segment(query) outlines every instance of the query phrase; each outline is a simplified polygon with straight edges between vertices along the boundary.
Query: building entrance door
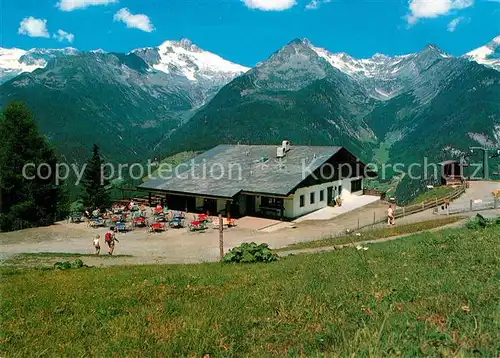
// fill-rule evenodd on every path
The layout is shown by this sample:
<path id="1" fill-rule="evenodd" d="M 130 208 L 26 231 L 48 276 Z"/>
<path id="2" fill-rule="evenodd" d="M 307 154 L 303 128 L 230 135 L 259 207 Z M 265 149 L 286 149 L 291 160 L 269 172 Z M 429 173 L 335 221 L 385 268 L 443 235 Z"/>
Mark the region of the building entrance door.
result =
<path id="1" fill-rule="evenodd" d="M 327 187 L 327 205 L 328 205 L 333 202 L 333 187 Z"/>

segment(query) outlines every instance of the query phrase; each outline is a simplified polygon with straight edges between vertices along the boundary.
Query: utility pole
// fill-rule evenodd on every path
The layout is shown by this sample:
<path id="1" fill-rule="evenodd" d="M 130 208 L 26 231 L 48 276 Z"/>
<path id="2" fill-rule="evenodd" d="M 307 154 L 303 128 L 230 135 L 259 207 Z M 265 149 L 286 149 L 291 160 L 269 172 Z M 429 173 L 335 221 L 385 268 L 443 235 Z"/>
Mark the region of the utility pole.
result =
<path id="1" fill-rule="evenodd" d="M 500 149 L 481 147 L 470 147 L 471 154 L 474 154 L 474 151 L 482 151 L 483 153 L 483 179 L 485 180 L 489 180 L 489 165 L 488 160 L 489 158 L 493 158 L 500 157 Z M 496 151 L 496 153 L 490 156 L 488 155 L 488 151 Z"/>
<path id="2" fill-rule="evenodd" d="M 221 261 L 224 255 L 223 242 L 223 221 L 222 214 L 219 214 L 219 249 L 220 259 Z"/>

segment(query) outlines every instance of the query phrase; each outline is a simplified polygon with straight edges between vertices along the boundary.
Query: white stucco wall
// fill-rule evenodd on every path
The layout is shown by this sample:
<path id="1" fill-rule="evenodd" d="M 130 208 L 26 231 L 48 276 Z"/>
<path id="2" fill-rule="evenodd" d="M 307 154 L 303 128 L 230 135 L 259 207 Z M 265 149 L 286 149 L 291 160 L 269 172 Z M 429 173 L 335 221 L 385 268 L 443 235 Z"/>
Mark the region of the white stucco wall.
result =
<path id="1" fill-rule="evenodd" d="M 327 206 L 327 198 L 328 200 L 327 188 L 332 186 L 335 188 L 342 184 L 340 180 L 338 181 L 330 182 L 318 185 L 303 188 L 299 188 L 293 195 L 293 206 L 289 209 L 285 206 L 286 211 L 285 216 L 293 218 L 301 216 L 319 209 L 323 208 Z M 310 195 L 313 191 L 315 194 L 315 200 L 314 204 L 310 204 Z M 300 197 L 304 194 L 304 206 L 300 208 Z M 324 192 L 324 200 L 320 202 L 320 192 L 322 189 Z M 338 194 L 338 188 L 336 193 L 333 189 L 333 197 L 335 198 Z"/>
<path id="2" fill-rule="evenodd" d="M 339 186 L 342 186 L 342 192 L 341 196 L 344 200 L 353 195 L 357 196 L 362 195 L 363 191 L 361 190 L 354 193 L 351 192 L 351 181 L 363 178 L 361 177 L 355 177 L 357 178 L 352 178 L 335 181 L 313 186 L 298 189 L 290 198 L 285 200 L 285 216 L 289 218 L 293 218 L 301 216 L 328 206 L 327 200 L 328 196 L 327 191 L 327 187 L 333 187 L 333 198 L 339 197 Z M 315 200 L 314 204 L 310 204 L 310 193 L 315 192 Z M 304 194 L 304 207 L 300 207 L 300 196 Z M 324 200 L 320 202 L 320 191 L 324 190 Z M 362 189 L 364 184 L 362 180 Z"/>
<path id="3" fill-rule="evenodd" d="M 342 196 L 344 199 L 350 195 L 354 195 L 359 196 L 363 194 L 364 181 L 362 180 L 362 183 L 361 190 L 356 192 L 352 192 L 351 189 L 351 182 L 358 180 L 363 178 L 360 176 L 361 177 L 356 177 L 342 180 L 342 184 L 343 188 L 342 192 Z"/>

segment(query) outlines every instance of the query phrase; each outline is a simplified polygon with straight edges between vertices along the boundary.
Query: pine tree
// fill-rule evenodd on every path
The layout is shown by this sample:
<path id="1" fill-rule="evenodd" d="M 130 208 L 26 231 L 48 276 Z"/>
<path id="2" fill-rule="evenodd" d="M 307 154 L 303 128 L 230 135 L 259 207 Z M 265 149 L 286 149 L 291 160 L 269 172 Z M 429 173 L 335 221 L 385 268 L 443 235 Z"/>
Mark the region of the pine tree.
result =
<path id="1" fill-rule="evenodd" d="M 91 210 L 98 208 L 103 209 L 109 207 L 110 203 L 110 197 L 106 187 L 110 183 L 104 179 L 105 175 L 102 171 L 102 167 L 104 162 L 101 157 L 99 148 L 95 143 L 92 150 L 92 156 L 88 161 L 85 170 L 83 178 L 84 193 L 82 198 L 85 207 Z"/>
<path id="2" fill-rule="evenodd" d="M 0 147 L 0 229 L 6 231 L 52 224 L 56 219 L 59 207 L 63 199 L 60 188 L 56 185 L 55 170 L 57 159 L 55 151 L 40 134 L 30 111 L 20 102 L 11 102 L 4 108 L 2 117 L 0 121 L 0 136 L 2 143 Z M 36 168 L 41 168 L 37 173 Z M 31 163 L 31 166 L 24 166 Z"/>

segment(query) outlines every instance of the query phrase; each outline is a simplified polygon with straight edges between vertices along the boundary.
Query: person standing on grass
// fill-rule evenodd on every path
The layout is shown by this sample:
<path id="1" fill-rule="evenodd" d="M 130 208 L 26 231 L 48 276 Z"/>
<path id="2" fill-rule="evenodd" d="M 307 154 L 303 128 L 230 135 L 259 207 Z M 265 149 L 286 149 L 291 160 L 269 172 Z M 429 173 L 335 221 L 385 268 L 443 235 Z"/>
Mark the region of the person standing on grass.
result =
<path id="1" fill-rule="evenodd" d="M 111 256 L 113 254 L 115 245 L 115 242 L 119 242 L 119 241 L 116 237 L 114 230 L 114 227 L 110 227 L 110 229 L 105 235 L 105 241 L 108 245 L 108 254 Z"/>
<path id="2" fill-rule="evenodd" d="M 387 211 L 387 224 L 390 225 L 394 225 L 395 223 L 395 219 L 393 206 L 391 205 L 389 205 L 389 207 Z"/>
<path id="3" fill-rule="evenodd" d="M 93 241 L 93 245 L 95 249 L 95 254 L 98 255 L 100 254 L 100 235 L 96 235 L 95 239 Z"/>

